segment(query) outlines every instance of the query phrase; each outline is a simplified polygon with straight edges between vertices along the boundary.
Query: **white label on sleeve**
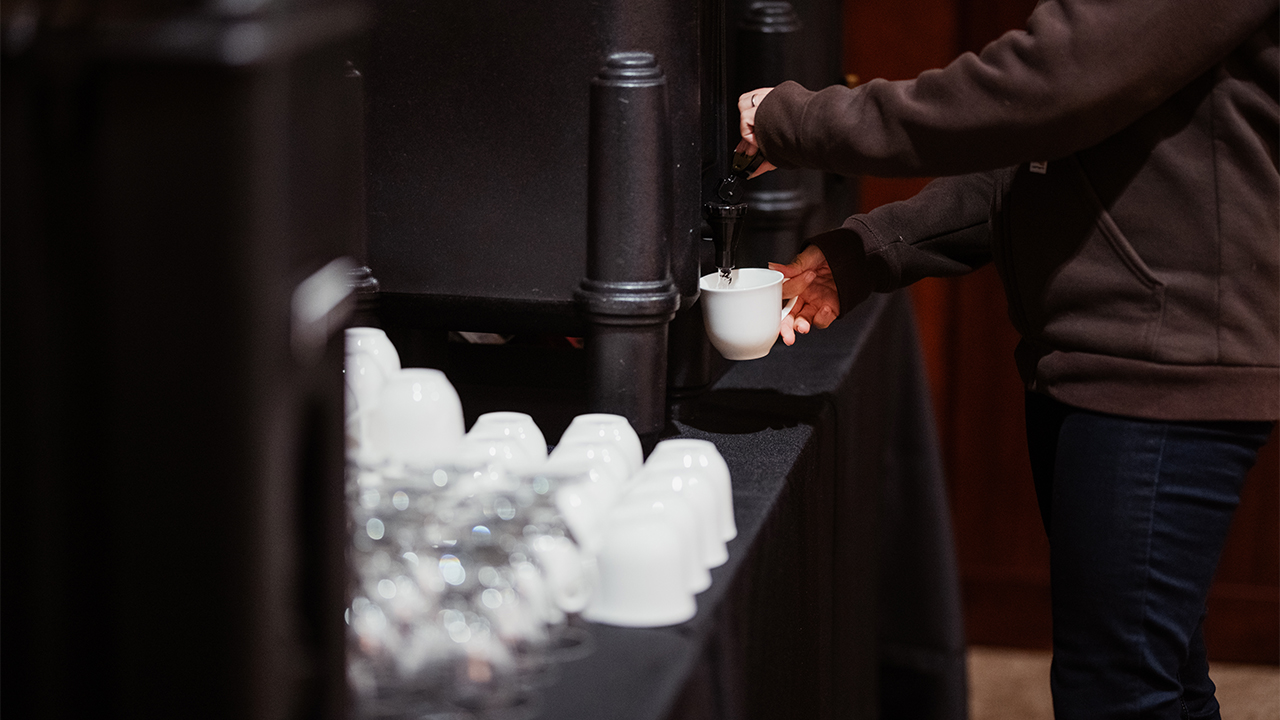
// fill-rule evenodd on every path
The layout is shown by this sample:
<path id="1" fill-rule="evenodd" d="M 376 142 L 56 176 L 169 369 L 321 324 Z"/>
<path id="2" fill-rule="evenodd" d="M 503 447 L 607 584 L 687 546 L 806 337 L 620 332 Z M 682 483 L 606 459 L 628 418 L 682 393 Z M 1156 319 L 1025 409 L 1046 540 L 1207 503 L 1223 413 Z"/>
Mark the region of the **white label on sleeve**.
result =
<path id="1" fill-rule="evenodd" d="M 1046 174 L 1047 170 L 1047 161 L 1030 162 L 1029 168 L 1031 172 L 1039 174 Z"/>

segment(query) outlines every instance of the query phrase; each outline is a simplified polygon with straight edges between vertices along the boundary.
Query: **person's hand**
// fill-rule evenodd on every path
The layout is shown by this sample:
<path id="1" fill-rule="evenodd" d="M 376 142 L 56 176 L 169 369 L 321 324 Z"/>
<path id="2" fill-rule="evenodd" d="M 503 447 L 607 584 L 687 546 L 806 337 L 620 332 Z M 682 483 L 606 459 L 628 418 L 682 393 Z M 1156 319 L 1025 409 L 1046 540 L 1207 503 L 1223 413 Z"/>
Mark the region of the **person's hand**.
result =
<path id="1" fill-rule="evenodd" d="M 773 88 L 761 88 L 741 95 L 738 102 L 738 108 L 740 112 L 740 131 L 742 135 L 742 140 L 734 150 L 752 157 L 760 151 L 755 139 L 755 117 L 758 106 Z M 776 167 L 766 159 L 749 177 L 755 177 Z"/>
<path id="2" fill-rule="evenodd" d="M 827 328 L 839 315 L 839 297 L 831 270 L 822 251 L 817 246 L 808 246 L 788 264 L 769 263 L 769 268 L 782 272 L 785 278 L 782 289 L 783 299 L 798 297 L 797 301 L 791 312 L 781 320 L 779 332 L 787 346 L 794 344 L 796 333 L 807 334 L 812 327 Z"/>

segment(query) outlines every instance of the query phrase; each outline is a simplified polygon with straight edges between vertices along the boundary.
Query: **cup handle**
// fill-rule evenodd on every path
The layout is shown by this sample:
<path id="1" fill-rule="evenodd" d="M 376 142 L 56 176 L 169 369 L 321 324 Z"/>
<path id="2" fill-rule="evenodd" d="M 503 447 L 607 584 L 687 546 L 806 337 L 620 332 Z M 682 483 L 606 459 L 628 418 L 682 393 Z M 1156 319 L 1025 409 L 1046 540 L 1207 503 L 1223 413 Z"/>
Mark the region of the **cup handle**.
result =
<path id="1" fill-rule="evenodd" d="M 783 307 L 781 312 L 780 321 L 790 314 L 791 311 L 794 307 L 799 297 L 794 297 L 789 299 Z"/>

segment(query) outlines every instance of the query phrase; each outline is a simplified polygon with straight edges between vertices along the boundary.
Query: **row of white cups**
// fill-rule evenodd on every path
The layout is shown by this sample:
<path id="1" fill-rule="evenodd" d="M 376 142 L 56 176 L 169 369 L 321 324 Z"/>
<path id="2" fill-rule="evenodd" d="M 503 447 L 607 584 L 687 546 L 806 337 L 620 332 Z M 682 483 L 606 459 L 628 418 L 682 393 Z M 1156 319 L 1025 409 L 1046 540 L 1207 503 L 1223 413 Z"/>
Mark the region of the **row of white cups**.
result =
<path id="1" fill-rule="evenodd" d="M 567 563 L 544 557 L 542 564 L 554 603 L 562 612 L 580 612 L 585 619 L 621 626 L 661 626 L 689 620 L 696 612 L 695 594 L 710 587 L 710 570 L 727 560 L 726 542 L 736 536 L 729 469 L 711 442 L 684 438 L 662 440 L 646 460 L 637 434 L 622 416 L 603 414 L 577 415 L 549 455 L 547 441 L 529 414 L 489 412 L 465 430 L 460 397 L 440 370 L 401 368 L 396 348 L 378 328 L 348 328 L 346 369 L 348 458 L 363 471 L 356 476 L 361 487 L 391 486 L 423 469 L 485 468 L 461 493 L 514 492 L 518 486 L 556 478 L 549 502 L 570 531 L 578 558 Z"/>

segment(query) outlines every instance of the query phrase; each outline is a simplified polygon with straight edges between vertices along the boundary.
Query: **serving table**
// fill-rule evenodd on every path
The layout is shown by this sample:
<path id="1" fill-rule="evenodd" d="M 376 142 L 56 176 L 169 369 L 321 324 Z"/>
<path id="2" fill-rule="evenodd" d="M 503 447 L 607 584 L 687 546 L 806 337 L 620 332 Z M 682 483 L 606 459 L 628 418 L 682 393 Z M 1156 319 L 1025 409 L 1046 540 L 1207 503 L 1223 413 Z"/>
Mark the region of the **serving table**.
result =
<path id="1" fill-rule="evenodd" d="M 909 295 L 876 295 L 828 329 L 801 336 L 793 347 L 777 344 L 766 358 L 734 364 L 711 388 L 675 403 L 666 435 L 711 440 L 731 469 L 738 536 L 728 544 L 729 561 L 712 571 L 713 585 L 697 597 L 698 611 L 693 620 L 670 628 L 634 629 L 588 624 L 596 648 L 588 657 L 560 664 L 557 679 L 542 691 L 535 717 L 551 720 L 626 720 L 776 718 L 965 718 L 964 642 L 946 493 Z M 470 384 L 457 381 L 469 418 L 496 408 L 533 413 L 550 440 L 557 438 L 581 398 L 570 384 L 528 392 Z"/>

